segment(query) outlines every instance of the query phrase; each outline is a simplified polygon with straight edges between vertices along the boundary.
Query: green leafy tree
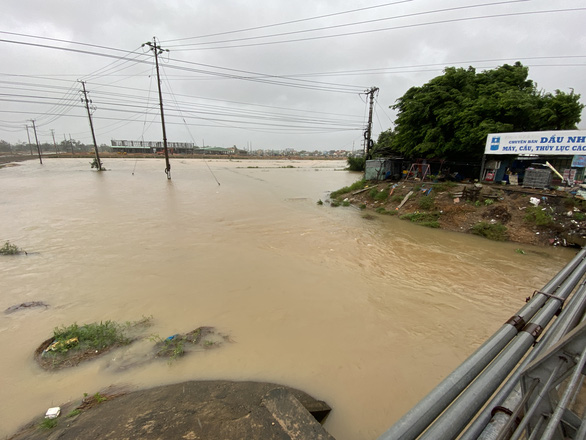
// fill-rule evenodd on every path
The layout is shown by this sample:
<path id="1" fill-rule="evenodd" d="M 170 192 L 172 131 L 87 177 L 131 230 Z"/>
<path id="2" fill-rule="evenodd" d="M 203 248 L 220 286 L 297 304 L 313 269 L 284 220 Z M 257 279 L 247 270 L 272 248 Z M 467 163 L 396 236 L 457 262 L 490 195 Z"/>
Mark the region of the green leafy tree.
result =
<path id="1" fill-rule="evenodd" d="M 487 133 L 575 129 L 584 106 L 579 102 L 580 96 L 572 91 L 568 93 L 557 90 L 553 94 L 539 91 L 533 81 L 528 78 L 528 68 L 518 62 L 513 65 L 504 65 L 496 69 L 477 73 L 473 66 L 467 69 L 451 67 L 446 68 L 443 75 L 437 77 L 422 86 L 409 89 L 392 107 L 398 113 L 395 131 L 380 133 L 378 146 L 381 152 L 392 152 L 411 157 L 432 157 L 456 160 L 477 160 L 482 156 Z"/>
<path id="2" fill-rule="evenodd" d="M 395 132 L 391 129 L 389 129 L 380 133 L 377 141 L 374 146 L 373 153 L 372 151 L 373 157 L 379 157 L 390 156 L 401 153 L 394 151 L 393 144 L 393 140 L 395 136 Z"/>

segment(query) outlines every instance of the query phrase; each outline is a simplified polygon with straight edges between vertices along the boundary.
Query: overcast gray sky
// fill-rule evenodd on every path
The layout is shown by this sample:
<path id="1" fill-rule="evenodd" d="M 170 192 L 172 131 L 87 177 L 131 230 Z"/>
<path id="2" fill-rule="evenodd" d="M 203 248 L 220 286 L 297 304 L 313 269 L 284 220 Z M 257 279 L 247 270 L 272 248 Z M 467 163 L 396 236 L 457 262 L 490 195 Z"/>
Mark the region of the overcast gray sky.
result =
<path id="1" fill-rule="evenodd" d="M 41 142 L 51 141 L 51 128 L 60 142 L 65 136 L 91 143 L 88 120 L 79 93 L 83 79 L 93 102 L 97 142 L 109 144 L 111 139 L 140 140 L 162 140 L 153 53 L 140 45 L 155 38 L 167 52 L 161 55 L 161 73 L 169 141 L 193 142 L 212 146 L 320 150 L 361 148 L 367 113 L 365 89 L 379 87 L 373 126 L 374 137 L 391 126 L 396 116 L 389 107 L 412 86 L 419 86 L 442 73 L 445 66 L 474 67 L 479 71 L 518 61 L 530 67 L 530 77 L 545 91 L 574 89 L 586 103 L 586 3 L 582 0 L 525 0 L 521 1 L 459 0 L 277 0 L 260 2 L 239 0 L 99 0 L 3 0 L 0 18 L 0 138 L 10 142 L 26 141 L 25 125 L 35 118 Z"/>

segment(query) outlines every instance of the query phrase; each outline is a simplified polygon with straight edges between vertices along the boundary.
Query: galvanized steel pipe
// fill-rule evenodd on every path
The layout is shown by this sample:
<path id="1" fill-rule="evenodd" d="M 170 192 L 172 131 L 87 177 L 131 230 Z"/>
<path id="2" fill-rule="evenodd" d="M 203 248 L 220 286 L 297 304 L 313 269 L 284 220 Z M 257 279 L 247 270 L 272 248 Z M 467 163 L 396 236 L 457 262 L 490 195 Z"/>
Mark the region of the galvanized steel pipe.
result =
<path id="1" fill-rule="evenodd" d="M 584 301 L 583 292 L 583 284 L 571 299 L 572 307 L 565 308 L 559 318 L 555 321 L 542 339 L 528 356 L 523 361 L 485 408 L 477 417 L 460 438 L 460 440 L 476 440 L 485 429 L 493 433 L 494 429 L 487 426 L 493 417 L 498 425 L 503 425 L 509 417 L 506 413 L 500 412 L 493 416 L 491 411 L 498 406 L 505 406 L 508 408 L 514 407 L 518 401 L 520 397 L 506 398 L 510 395 L 517 385 L 523 370 L 529 363 L 533 361 L 538 354 L 546 348 L 556 343 L 564 335 L 555 331 L 556 327 L 564 327 L 566 320 L 571 322 L 573 313 L 566 310 L 571 310 L 576 306 L 574 302 Z M 559 296 L 567 297 L 586 271 L 586 260 L 580 262 L 577 268 L 560 288 Z M 494 436 L 483 436 L 482 439 L 491 440 L 497 438 Z M 584 307 L 581 304 L 579 308 Z"/>
<path id="2" fill-rule="evenodd" d="M 461 431 L 484 405 L 488 398 L 492 395 L 523 357 L 527 351 L 534 343 L 541 331 L 549 322 L 558 311 L 562 303 L 568 296 L 582 277 L 586 268 L 586 260 L 579 263 L 577 270 L 573 272 L 559 288 L 555 297 L 550 298 L 540 311 L 535 315 L 531 321 L 510 343 L 501 353 L 453 403 L 442 414 L 425 432 L 421 437 L 422 440 L 453 439 L 457 437 Z"/>
<path id="3" fill-rule="evenodd" d="M 563 281 L 568 278 L 586 257 L 586 249 L 583 249 L 526 304 L 521 308 L 517 314 L 506 323 L 456 369 L 414 407 L 399 420 L 388 430 L 380 436 L 378 440 L 411 440 L 417 438 L 429 425 L 474 379 L 517 334 L 523 326 L 545 303 L 549 299 L 548 295 L 554 293 Z"/>

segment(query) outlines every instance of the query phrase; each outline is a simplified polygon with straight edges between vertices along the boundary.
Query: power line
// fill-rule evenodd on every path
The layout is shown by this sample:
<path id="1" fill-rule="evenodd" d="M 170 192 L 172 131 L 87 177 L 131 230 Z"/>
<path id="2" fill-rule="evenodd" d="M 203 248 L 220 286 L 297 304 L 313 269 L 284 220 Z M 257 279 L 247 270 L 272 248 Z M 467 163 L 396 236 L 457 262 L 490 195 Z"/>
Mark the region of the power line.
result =
<path id="1" fill-rule="evenodd" d="M 475 8 L 514 3 L 526 2 L 530 0 L 508 0 L 482 4 L 453 7 L 406 14 L 360 21 L 342 24 L 326 26 L 316 28 L 299 30 L 251 37 L 243 37 L 234 39 L 196 43 L 172 46 L 168 46 L 172 48 L 218 44 L 233 42 L 237 42 L 291 35 L 341 28 L 351 26 L 355 26 L 383 21 L 396 20 L 446 12 L 451 12 Z"/>
<path id="2" fill-rule="evenodd" d="M 220 46 L 186 49 L 180 51 L 187 51 L 236 48 L 253 47 L 267 45 L 273 45 L 277 44 L 299 42 L 356 35 L 373 33 L 394 30 L 415 28 L 441 24 L 498 18 L 553 13 L 573 12 L 586 10 L 586 8 L 570 8 L 566 9 L 557 9 L 538 11 L 531 11 L 507 13 L 448 19 L 421 23 L 393 26 L 390 27 L 343 33 L 302 38 L 272 41 L 256 43 Z M 516 1 L 531 1 L 529 0 L 513 0 Z"/>
<path id="3" fill-rule="evenodd" d="M 336 16 L 346 14 L 368 10 L 404 3 L 411 2 L 415 0 L 402 0 L 400 1 L 392 2 L 383 4 L 334 13 L 311 17 L 300 19 L 277 23 L 247 28 L 236 30 L 193 37 L 189 37 L 177 39 L 166 40 L 162 41 L 166 43 L 172 42 L 190 40 L 230 34 L 273 27 L 280 26 L 314 20 Z"/>
<path id="4" fill-rule="evenodd" d="M 282 86 L 305 89 L 333 92 L 346 93 L 354 93 L 356 92 L 343 87 L 349 87 L 342 85 L 339 87 L 333 86 L 327 87 L 319 85 L 319 81 L 315 84 L 308 82 L 301 84 L 297 82 L 287 82 L 285 77 L 281 77 L 277 75 L 272 75 L 253 73 L 256 75 L 261 75 L 257 78 L 239 75 L 196 69 L 181 66 L 167 65 L 168 68 L 191 72 L 203 73 L 218 76 L 229 79 L 236 79 Z M 120 59 L 127 59 L 123 57 L 107 54 L 57 46 L 51 46 L 42 44 L 19 41 L 0 39 L 0 42 L 5 42 L 36 47 L 53 49 L 111 58 Z M 217 69 L 221 69 L 231 71 L 236 71 L 236 69 L 225 68 L 218 66 L 209 66 Z M 180 60 L 175 60 L 188 64 L 198 65 L 198 63 L 192 63 Z M 136 63 L 149 63 L 145 60 L 135 60 Z M 267 78 L 281 78 L 284 80 L 272 80 Z"/>

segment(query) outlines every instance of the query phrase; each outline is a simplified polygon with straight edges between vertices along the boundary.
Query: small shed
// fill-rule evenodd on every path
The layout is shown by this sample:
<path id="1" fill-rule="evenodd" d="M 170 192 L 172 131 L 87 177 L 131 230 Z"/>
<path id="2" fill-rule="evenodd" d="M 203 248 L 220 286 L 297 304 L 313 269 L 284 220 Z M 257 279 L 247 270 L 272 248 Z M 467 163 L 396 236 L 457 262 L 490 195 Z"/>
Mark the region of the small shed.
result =
<path id="1" fill-rule="evenodd" d="M 367 160 L 365 166 L 365 180 L 371 180 L 400 179 L 402 170 L 402 159 L 388 158 L 376 158 L 378 159 Z"/>

